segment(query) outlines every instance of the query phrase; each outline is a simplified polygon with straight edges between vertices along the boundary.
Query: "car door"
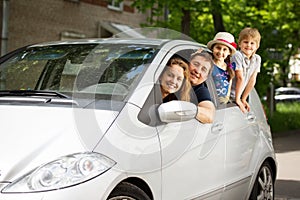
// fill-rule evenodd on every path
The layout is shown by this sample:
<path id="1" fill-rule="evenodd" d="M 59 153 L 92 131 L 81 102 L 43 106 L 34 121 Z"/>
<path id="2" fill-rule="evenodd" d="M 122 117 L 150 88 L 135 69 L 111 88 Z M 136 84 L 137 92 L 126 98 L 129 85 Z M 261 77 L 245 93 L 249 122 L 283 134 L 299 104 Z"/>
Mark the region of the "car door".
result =
<path id="1" fill-rule="evenodd" d="M 222 105 L 218 107 L 216 114 L 216 123 L 222 124 L 222 128 L 224 132 L 225 144 L 225 152 L 224 185 L 225 183 L 224 193 L 221 199 L 245 199 L 246 197 L 249 186 L 254 168 L 257 164 L 257 156 L 255 156 L 255 153 L 259 153 L 258 142 L 258 138 L 259 130 L 256 118 L 255 112 L 252 111 L 244 114 L 240 110 L 235 104 L 231 103 L 231 104 Z"/>
<path id="2" fill-rule="evenodd" d="M 224 158 L 225 142 L 224 138 L 222 134 L 214 124 L 203 124 L 195 119 L 187 121 L 156 125 L 158 133 L 161 147 L 162 165 L 162 199 L 196 199 L 200 198 L 213 199 L 220 199 L 223 191 Z M 189 46 L 182 46 L 174 49 L 169 53 L 161 63 L 161 67 L 165 66 L 169 58 L 176 52 L 180 50 L 196 48 Z M 154 78 L 157 80 L 162 70 L 158 70 Z M 161 90 L 158 86 L 156 90 Z M 162 102 L 157 102 L 158 104 Z"/>

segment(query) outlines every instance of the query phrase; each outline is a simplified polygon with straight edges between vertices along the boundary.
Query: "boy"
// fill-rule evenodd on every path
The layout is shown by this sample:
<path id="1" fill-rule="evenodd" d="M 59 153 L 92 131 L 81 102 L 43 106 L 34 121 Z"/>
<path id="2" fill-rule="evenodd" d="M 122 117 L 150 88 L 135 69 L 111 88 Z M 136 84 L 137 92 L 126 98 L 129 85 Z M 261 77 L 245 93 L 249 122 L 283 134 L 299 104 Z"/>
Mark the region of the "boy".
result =
<path id="1" fill-rule="evenodd" d="M 250 112 L 250 107 L 247 101 L 248 96 L 251 91 L 254 87 L 256 82 L 257 73 L 261 72 L 260 71 L 261 63 L 261 58 L 256 52 L 260 44 L 261 36 L 258 30 L 254 28 L 247 27 L 242 30 L 239 35 L 238 43 L 240 50 L 235 53 L 232 57 L 232 64 L 235 71 L 235 78 L 233 82 L 232 88 L 232 92 L 231 97 L 233 97 L 236 103 L 239 107 L 243 113 Z"/>

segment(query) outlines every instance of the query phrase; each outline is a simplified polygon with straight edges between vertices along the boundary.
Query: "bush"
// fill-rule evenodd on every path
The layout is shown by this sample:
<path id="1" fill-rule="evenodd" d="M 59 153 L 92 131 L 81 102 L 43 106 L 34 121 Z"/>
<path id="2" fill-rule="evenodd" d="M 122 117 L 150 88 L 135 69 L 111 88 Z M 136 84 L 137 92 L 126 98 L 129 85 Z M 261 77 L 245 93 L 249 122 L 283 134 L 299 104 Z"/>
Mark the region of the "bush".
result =
<path id="1" fill-rule="evenodd" d="M 270 125 L 272 132 L 272 133 L 276 134 L 286 132 L 293 130 L 300 130 L 300 104 L 299 102 L 296 102 L 292 103 L 277 103 L 276 106 L 276 112 L 275 110 L 272 116 L 269 115 L 268 109 L 266 109 L 268 117 L 268 121 Z"/>

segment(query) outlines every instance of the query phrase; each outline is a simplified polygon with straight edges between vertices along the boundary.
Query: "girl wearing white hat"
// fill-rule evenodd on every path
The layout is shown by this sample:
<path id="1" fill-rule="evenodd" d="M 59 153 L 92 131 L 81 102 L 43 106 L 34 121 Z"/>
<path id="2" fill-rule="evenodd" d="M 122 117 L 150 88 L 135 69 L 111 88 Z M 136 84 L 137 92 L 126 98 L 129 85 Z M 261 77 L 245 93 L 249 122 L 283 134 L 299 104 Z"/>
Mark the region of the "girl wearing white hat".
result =
<path id="1" fill-rule="evenodd" d="M 221 103 L 226 103 L 229 101 L 231 88 L 232 80 L 235 74 L 231 64 L 230 61 L 230 57 L 236 52 L 236 48 L 237 46 L 234 40 L 234 36 L 231 34 L 227 32 L 220 32 L 215 35 L 214 39 L 210 41 L 207 43 L 207 47 L 212 51 L 213 55 L 214 65 L 212 73 L 213 79 L 214 80 L 218 96 Z"/>

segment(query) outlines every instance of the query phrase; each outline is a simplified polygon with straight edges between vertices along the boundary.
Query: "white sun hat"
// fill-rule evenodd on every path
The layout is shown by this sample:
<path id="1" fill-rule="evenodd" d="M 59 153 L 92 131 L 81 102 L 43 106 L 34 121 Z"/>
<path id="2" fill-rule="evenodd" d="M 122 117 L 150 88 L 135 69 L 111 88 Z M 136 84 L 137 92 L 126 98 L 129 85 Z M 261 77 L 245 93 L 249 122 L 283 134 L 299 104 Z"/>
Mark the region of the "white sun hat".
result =
<path id="1" fill-rule="evenodd" d="M 212 40 L 207 43 L 207 47 L 211 50 L 213 45 L 219 43 L 217 44 L 222 44 L 228 46 L 231 50 L 231 55 L 233 55 L 236 51 L 237 45 L 234 40 L 234 36 L 231 34 L 227 32 L 218 32 L 215 36 L 213 40 Z"/>

